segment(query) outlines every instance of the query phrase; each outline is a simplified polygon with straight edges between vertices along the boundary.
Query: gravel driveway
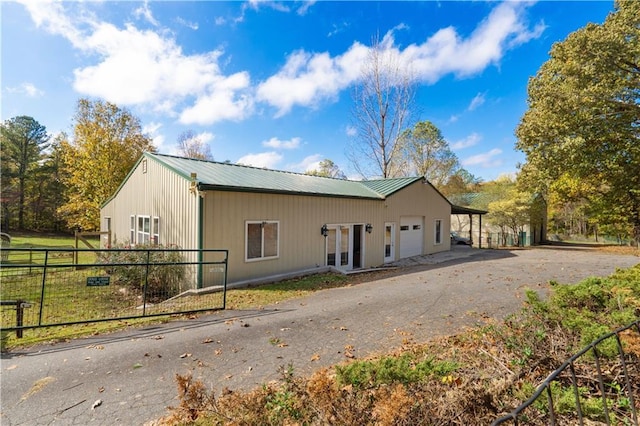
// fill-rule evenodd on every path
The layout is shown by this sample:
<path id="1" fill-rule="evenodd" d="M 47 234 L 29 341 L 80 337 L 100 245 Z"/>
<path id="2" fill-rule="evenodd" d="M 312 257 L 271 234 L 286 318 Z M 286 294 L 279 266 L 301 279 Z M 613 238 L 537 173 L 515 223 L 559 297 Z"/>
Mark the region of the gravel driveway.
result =
<path id="1" fill-rule="evenodd" d="M 30 349 L 1 355 L 1 422 L 3 426 L 24 424 L 131 425 L 141 424 L 166 414 L 166 406 L 177 404 L 174 376 L 190 371 L 219 393 L 223 388 L 246 389 L 278 377 L 277 367 L 293 363 L 296 374 L 307 374 L 320 367 L 343 361 L 348 354 L 358 358 L 397 347 L 408 336 L 419 342 L 437 335 L 451 334 L 482 321 L 487 317 L 500 318 L 520 308 L 526 287 L 545 292 L 549 279 L 572 284 L 586 277 L 608 275 L 618 267 L 630 267 L 640 261 L 638 257 L 603 254 L 586 248 L 551 247 L 517 250 L 477 250 L 461 246 L 449 253 L 412 259 L 385 273 L 363 275 L 359 285 L 321 291 L 303 299 L 292 300 L 260 310 L 226 311 L 183 321 Z M 91 409 L 98 399 L 102 404 Z"/>

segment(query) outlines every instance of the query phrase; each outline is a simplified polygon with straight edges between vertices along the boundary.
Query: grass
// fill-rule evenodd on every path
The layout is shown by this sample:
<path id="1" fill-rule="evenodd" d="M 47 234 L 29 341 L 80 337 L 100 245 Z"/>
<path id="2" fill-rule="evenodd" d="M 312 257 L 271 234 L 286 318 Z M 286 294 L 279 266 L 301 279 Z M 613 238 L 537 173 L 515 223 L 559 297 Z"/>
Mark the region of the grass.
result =
<path id="1" fill-rule="evenodd" d="M 42 269 L 35 265 L 44 263 L 44 257 L 34 253 L 28 262 L 24 253 L 30 254 L 28 248 L 66 249 L 76 244 L 72 236 L 12 235 L 12 248 L 20 248 L 28 251 L 10 253 L 8 265 L 29 264 L 31 268 L 4 268 L 0 273 L 2 284 L 0 291 L 0 300 L 26 300 L 34 303 L 31 308 L 24 309 L 23 325 L 67 323 L 92 319 L 104 319 L 129 316 L 139 316 L 140 294 L 113 283 L 107 287 L 86 287 L 87 277 L 105 275 L 101 269 L 95 268 L 76 271 L 68 267 L 52 268 L 46 278 L 43 318 L 39 319 L 39 302 L 42 290 Z M 335 274 L 321 274 L 261 286 L 227 291 L 227 309 L 255 309 L 294 298 L 303 297 L 315 291 L 349 284 L 350 280 L 346 276 Z M 23 337 L 18 339 L 14 333 L 8 333 L 3 340 L 3 349 L 14 349 L 41 343 L 57 342 L 90 335 L 113 332 L 126 328 L 140 326 L 169 320 L 169 317 L 151 317 L 29 329 L 23 330 Z M 149 308 L 148 312 L 184 311 L 222 306 L 221 292 L 198 296 L 184 297 Z M 13 327 L 16 322 L 16 308 L 4 306 L 0 318 L 3 327 Z M 95 257 L 92 252 L 82 253 L 78 263 L 95 263 Z M 48 260 L 62 264 L 73 264 L 72 259 L 61 257 Z"/>

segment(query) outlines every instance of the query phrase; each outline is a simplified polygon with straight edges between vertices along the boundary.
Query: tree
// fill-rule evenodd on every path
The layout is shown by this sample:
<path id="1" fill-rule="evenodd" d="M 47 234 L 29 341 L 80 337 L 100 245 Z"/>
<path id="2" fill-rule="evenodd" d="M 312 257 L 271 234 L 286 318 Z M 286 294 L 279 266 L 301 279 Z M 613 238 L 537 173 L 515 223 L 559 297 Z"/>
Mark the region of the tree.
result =
<path id="1" fill-rule="evenodd" d="M 464 168 L 459 168 L 453 175 L 449 176 L 445 184 L 438 188 L 445 196 L 450 197 L 457 194 L 462 195 L 477 192 L 482 182 L 482 179 L 472 174 Z"/>
<path id="2" fill-rule="evenodd" d="M 354 106 L 352 113 L 357 134 L 355 142 L 350 145 L 347 155 L 356 171 L 366 178 L 373 175 L 385 178 L 401 176 L 406 165 L 402 162 L 402 147 L 399 141 L 401 135 L 414 107 L 415 81 L 408 67 L 403 64 L 387 43 L 374 40 L 362 69 L 360 81 L 353 91 Z"/>
<path id="3" fill-rule="evenodd" d="M 600 222 L 607 223 L 611 220 L 623 220 L 632 231 L 636 242 L 640 242 L 640 2 L 632 0 L 618 0 L 616 8 L 601 25 L 589 24 L 553 46 L 548 60 L 530 81 L 528 89 L 528 108 L 517 129 L 517 147 L 526 154 L 526 163 L 523 168 L 537 187 L 543 191 L 549 190 L 549 184 L 567 172 L 572 178 L 586 181 L 594 190 L 590 202 L 600 206 L 597 213 Z M 613 210 L 617 210 L 616 219 L 606 215 Z"/>
<path id="4" fill-rule="evenodd" d="M 128 111 L 108 102 L 79 99 L 75 119 L 73 141 L 61 141 L 60 148 L 63 161 L 63 178 L 67 188 L 67 200 L 59 210 L 69 227 L 90 230 L 99 229 L 100 221 L 99 213 L 100 207 L 117 189 L 144 151 L 155 151 L 150 138 L 143 134 L 139 120 Z"/>
<path id="5" fill-rule="evenodd" d="M 404 171 L 409 174 L 423 176 L 431 183 L 438 188 L 443 187 L 450 177 L 454 175 L 461 168 L 457 157 L 450 149 L 448 143 L 442 135 L 440 130 L 431 121 L 423 121 L 416 124 L 414 128 L 410 130 L 406 130 L 402 133 L 400 142 L 403 149 L 404 161 L 409 167 Z"/>
<path id="6" fill-rule="evenodd" d="M 346 176 L 340 169 L 332 160 L 328 159 L 323 159 L 319 164 L 319 168 L 314 170 L 307 171 L 305 174 L 315 176 L 334 178 L 341 179 L 346 179 Z"/>
<path id="7" fill-rule="evenodd" d="M 25 116 L 18 116 L 5 121 L 0 127 L 0 150 L 2 157 L 2 194 L 11 193 L 10 187 L 16 182 L 16 192 L 18 216 L 18 228 L 25 229 L 25 211 L 26 187 L 33 171 L 38 165 L 42 152 L 46 148 L 49 137 L 44 126 L 31 117 Z M 9 212 L 9 207 L 2 206 L 6 216 Z M 5 217 L 5 224 L 8 224 L 8 217 Z"/>
<path id="8" fill-rule="evenodd" d="M 194 159 L 198 159 L 211 161 L 214 159 L 207 144 L 202 141 L 202 139 L 191 130 L 189 130 L 180 134 L 177 142 L 178 148 L 178 152 L 181 156 Z"/>
<path id="9" fill-rule="evenodd" d="M 33 214 L 32 220 L 33 226 L 37 229 L 43 229 L 57 231 L 62 230 L 65 222 L 61 220 L 57 210 L 63 205 L 66 193 L 66 188 L 62 177 L 63 167 L 63 163 L 62 152 L 60 146 L 62 142 L 68 139 L 67 135 L 64 132 L 57 135 L 54 139 L 40 162 L 39 166 L 34 170 L 33 175 L 34 179 L 31 180 L 29 188 L 31 206 L 30 210 Z"/>
<path id="10" fill-rule="evenodd" d="M 506 229 L 511 230 L 514 236 L 519 236 L 529 222 L 531 217 L 530 212 L 531 206 L 530 195 L 514 190 L 507 193 L 503 199 L 489 203 L 488 207 L 489 211 L 488 218 L 489 222 L 499 227 L 501 230 L 503 240 L 501 245 L 507 245 L 506 234 Z"/>

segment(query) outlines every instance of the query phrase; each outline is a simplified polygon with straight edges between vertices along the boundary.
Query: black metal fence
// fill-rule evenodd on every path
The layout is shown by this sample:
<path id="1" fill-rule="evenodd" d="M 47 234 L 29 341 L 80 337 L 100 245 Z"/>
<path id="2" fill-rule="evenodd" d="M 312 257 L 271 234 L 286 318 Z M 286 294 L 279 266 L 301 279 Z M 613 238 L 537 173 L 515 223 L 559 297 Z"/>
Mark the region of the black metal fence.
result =
<path id="1" fill-rule="evenodd" d="M 494 421 L 491 426 L 506 424 L 515 425 L 546 425 L 575 424 L 638 425 L 638 406 L 640 400 L 640 329 L 640 320 L 621 328 L 598 339 L 563 363 L 561 367 L 551 373 L 536 390 L 532 397 L 509 414 Z M 603 354 L 612 350 L 618 354 L 612 358 Z"/>
<path id="2" fill-rule="evenodd" d="M 142 248 L 120 249 L 2 249 L 0 268 L 0 297 L 1 319 L 0 328 L 4 331 L 16 331 L 19 338 L 24 329 L 50 326 L 75 324 L 224 309 L 226 301 L 227 264 L 228 250 L 198 250 L 169 247 L 153 246 Z"/>

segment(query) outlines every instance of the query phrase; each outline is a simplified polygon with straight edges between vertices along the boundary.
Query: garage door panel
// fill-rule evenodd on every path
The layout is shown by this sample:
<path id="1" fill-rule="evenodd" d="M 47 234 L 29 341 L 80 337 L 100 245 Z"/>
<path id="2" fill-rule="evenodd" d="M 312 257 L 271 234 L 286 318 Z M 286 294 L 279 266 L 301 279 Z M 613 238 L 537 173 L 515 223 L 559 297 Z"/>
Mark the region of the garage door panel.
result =
<path id="1" fill-rule="evenodd" d="M 414 217 L 402 217 L 400 223 L 400 257 L 404 258 L 423 254 L 423 245 L 424 235 L 423 218 L 418 216 Z"/>

